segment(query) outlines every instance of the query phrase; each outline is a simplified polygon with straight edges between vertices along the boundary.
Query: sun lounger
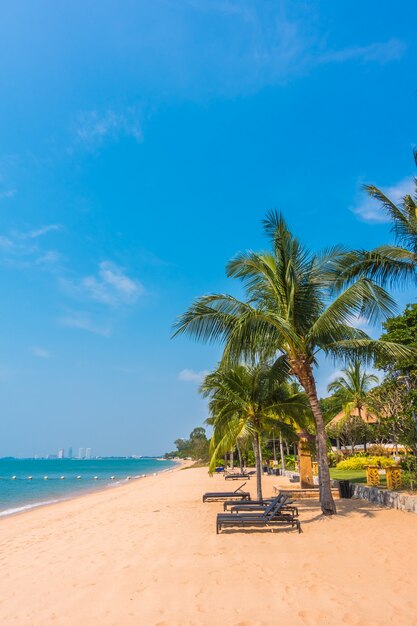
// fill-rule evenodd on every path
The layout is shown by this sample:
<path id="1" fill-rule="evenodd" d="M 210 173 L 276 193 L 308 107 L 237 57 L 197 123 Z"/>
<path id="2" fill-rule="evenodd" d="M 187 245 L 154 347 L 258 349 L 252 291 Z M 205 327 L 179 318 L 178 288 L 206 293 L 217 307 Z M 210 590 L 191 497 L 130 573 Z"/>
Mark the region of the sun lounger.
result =
<path id="1" fill-rule="evenodd" d="M 232 498 L 233 499 L 240 498 L 240 500 L 250 500 L 250 493 L 241 491 L 242 487 L 246 484 L 246 482 L 241 485 L 233 492 L 208 492 L 202 495 L 203 502 L 217 500 Z"/>
<path id="2" fill-rule="evenodd" d="M 250 479 L 251 475 L 248 473 L 230 473 L 224 475 L 225 480 L 236 480 L 244 478 L 246 479 Z"/>
<path id="3" fill-rule="evenodd" d="M 218 534 L 224 527 L 274 527 L 287 526 L 296 527 L 299 532 L 301 532 L 301 526 L 299 520 L 292 515 L 282 511 L 283 507 L 287 504 L 290 496 L 283 496 L 279 502 L 273 502 L 268 505 L 262 513 L 218 513 L 216 521 L 216 533 Z"/>
<path id="4" fill-rule="evenodd" d="M 248 502 L 248 506 L 244 506 L 244 503 L 240 502 L 231 507 L 229 510 L 232 514 L 250 512 L 261 512 L 265 510 L 268 504 L 269 503 L 263 504 L 253 504 L 250 502 Z M 298 517 L 298 507 L 292 506 L 289 502 L 283 506 L 281 510 L 283 512 L 288 513 L 294 517 Z"/>
<path id="5" fill-rule="evenodd" d="M 257 500 L 250 500 L 246 501 L 238 500 L 234 500 L 223 503 L 224 511 L 228 510 L 234 513 L 242 511 L 263 511 L 270 504 L 274 502 L 279 502 L 283 498 L 284 494 L 280 493 L 274 498 L 269 498 L 261 501 Z M 294 501 L 288 499 L 284 505 L 283 510 L 293 512 L 293 515 L 299 516 L 298 507 L 293 505 Z"/>

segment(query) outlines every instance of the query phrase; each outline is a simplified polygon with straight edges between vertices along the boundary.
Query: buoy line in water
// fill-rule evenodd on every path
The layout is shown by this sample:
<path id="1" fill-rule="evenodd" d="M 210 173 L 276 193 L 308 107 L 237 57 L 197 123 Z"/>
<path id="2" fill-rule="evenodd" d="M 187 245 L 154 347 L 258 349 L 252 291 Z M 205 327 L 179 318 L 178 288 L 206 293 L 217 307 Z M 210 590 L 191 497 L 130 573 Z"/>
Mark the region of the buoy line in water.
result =
<path id="1" fill-rule="evenodd" d="M 114 475 L 107 477 L 101 477 L 97 475 L 90 477 L 84 477 L 80 475 L 69 477 L 64 475 L 56 476 L 51 477 L 47 475 L 36 477 L 31 475 L 23 477 L 19 477 L 15 475 L 9 477 L 0 477 L 0 480 L 59 480 L 72 479 L 81 480 L 84 478 L 95 480 L 117 480 L 118 477 Z M 141 474 L 143 475 L 133 476 L 129 475 L 125 477 L 120 477 L 120 480 L 128 480 L 146 477 L 146 474 Z M 156 476 L 156 472 L 152 475 Z"/>

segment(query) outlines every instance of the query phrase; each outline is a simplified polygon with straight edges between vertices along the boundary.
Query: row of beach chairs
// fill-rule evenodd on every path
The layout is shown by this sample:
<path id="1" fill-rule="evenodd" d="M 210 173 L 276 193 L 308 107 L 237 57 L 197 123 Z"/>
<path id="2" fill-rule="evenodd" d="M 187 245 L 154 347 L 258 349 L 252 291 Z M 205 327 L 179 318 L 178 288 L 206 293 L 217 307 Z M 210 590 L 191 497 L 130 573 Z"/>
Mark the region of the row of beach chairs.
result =
<path id="1" fill-rule="evenodd" d="M 289 494 L 279 492 L 277 497 L 261 501 L 251 500 L 249 492 L 241 491 L 246 483 L 242 483 L 235 491 L 223 492 L 208 492 L 203 495 L 203 502 L 226 500 L 224 503 L 224 513 L 218 513 L 216 520 L 216 533 L 218 534 L 223 528 L 242 527 L 281 527 L 290 526 L 301 532 L 301 526 L 298 517 L 298 509 L 290 498 Z"/>

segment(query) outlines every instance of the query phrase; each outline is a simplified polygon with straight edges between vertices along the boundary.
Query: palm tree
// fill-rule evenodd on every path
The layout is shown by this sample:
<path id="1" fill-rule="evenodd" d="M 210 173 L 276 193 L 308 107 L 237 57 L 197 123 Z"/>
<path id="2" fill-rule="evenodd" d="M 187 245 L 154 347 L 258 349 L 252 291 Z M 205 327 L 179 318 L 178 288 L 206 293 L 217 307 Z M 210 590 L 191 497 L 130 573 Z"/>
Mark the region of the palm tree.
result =
<path id="1" fill-rule="evenodd" d="M 313 368 L 317 363 L 317 355 L 320 351 L 333 358 L 348 360 L 359 356 L 370 361 L 375 354 L 394 355 L 409 353 L 407 348 L 388 342 L 373 340 L 363 331 L 352 326 L 352 318 L 361 316 L 373 321 L 393 313 L 395 303 L 386 291 L 367 278 L 360 277 L 335 297 L 334 289 L 339 273 L 339 263 L 346 253 L 345 249 L 333 248 L 321 255 L 309 253 L 289 230 L 282 216 L 270 211 L 264 222 L 265 231 L 271 240 L 272 253 L 245 252 L 231 260 L 226 268 L 228 276 L 241 279 L 246 289 L 246 300 L 240 300 L 230 295 L 221 294 L 204 296 L 197 299 L 177 321 L 174 336 L 186 333 L 203 342 L 222 341 L 224 345 L 223 362 L 238 363 L 242 358 L 248 361 L 260 355 L 262 359 L 276 358 L 275 367 L 288 367 L 306 392 L 315 421 L 317 453 L 320 472 L 320 499 L 323 513 L 330 515 L 337 511 L 332 495 L 327 455 L 327 443 L 324 423 L 317 393 Z"/>
<path id="2" fill-rule="evenodd" d="M 362 419 L 362 410 L 364 406 L 367 394 L 373 384 L 377 384 L 379 381 L 378 376 L 369 373 L 362 369 L 360 360 L 356 359 L 349 364 L 346 368 L 341 371 L 343 375 L 337 378 L 328 385 L 327 389 L 329 393 L 342 392 L 347 401 L 344 406 L 346 416 L 349 416 L 354 409 L 357 409 L 359 418 Z M 364 439 L 364 448 L 366 452 L 366 436 Z"/>
<path id="3" fill-rule="evenodd" d="M 394 236 L 395 245 L 382 245 L 370 251 L 362 250 L 355 250 L 348 253 L 340 267 L 339 286 L 345 285 L 359 276 L 367 276 L 372 278 L 380 284 L 398 284 L 399 280 L 406 284 L 417 281 L 417 178 L 414 178 L 415 189 L 413 194 L 407 194 L 403 196 L 401 202 L 396 203 L 385 195 L 379 188 L 373 185 L 364 185 L 364 189 L 370 196 L 379 202 L 382 212 L 385 212 L 391 221 L 391 231 Z M 417 166 L 417 150 L 414 150 L 414 161 Z"/>
<path id="4" fill-rule="evenodd" d="M 343 392 L 347 400 L 345 407 L 345 411 L 350 413 L 353 409 L 357 409 L 359 417 L 362 418 L 362 412 L 367 394 L 370 389 L 372 384 L 377 384 L 379 381 L 378 376 L 369 373 L 363 370 L 359 358 L 350 363 L 347 367 L 342 370 L 343 375 L 337 378 L 328 385 L 327 389 L 329 393 L 338 392 Z"/>
<path id="5" fill-rule="evenodd" d="M 257 364 L 252 366 L 240 364 L 232 367 L 219 366 L 216 370 L 205 377 L 200 389 L 202 394 L 209 398 L 210 417 L 206 422 L 214 427 L 210 445 L 211 461 L 209 471 L 213 471 L 218 457 L 235 447 L 237 443 L 251 439 L 253 446 L 255 460 L 257 484 L 257 498 L 262 501 L 262 460 L 261 445 L 262 433 L 272 427 L 288 428 L 288 422 L 303 414 L 308 409 L 305 395 L 285 384 L 275 373 L 271 376 L 271 368 L 265 364 Z"/>

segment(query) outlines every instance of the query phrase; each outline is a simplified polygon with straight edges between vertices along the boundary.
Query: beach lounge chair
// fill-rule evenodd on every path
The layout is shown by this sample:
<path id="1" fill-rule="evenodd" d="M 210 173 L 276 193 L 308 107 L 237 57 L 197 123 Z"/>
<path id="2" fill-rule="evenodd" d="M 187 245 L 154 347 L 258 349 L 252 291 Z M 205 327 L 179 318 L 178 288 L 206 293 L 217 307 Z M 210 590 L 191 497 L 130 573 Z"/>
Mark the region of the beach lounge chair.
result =
<path id="1" fill-rule="evenodd" d="M 229 507 L 229 511 L 234 514 L 241 512 L 243 513 L 248 512 L 262 512 L 271 504 L 279 503 L 284 496 L 282 494 L 277 496 L 273 499 L 269 499 L 267 502 L 251 501 L 245 503 L 243 502 L 236 502 L 233 506 Z M 298 511 L 298 507 L 292 505 L 293 500 L 287 500 L 283 507 L 281 509 L 282 512 L 288 513 L 294 517 L 298 517 L 299 513 Z"/>
<path id="2" fill-rule="evenodd" d="M 251 475 L 248 473 L 229 473 L 224 475 L 225 480 L 235 480 L 244 478 L 246 479 L 250 479 Z"/>
<path id="3" fill-rule="evenodd" d="M 263 511 L 271 503 L 279 502 L 286 494 L 279 492 L 275 498 L 269 498 L 261 501 L 257 500 L 249 500 L 245 501 L 239 500 L 234 500 L 228 501 L 223 504 L 224 511 L 228 510 L 234 513 L 242 511 Z M 284 505 L 283 510 L 292 512 L 295 517 L 299 515 L 298 507 L 294 505 L 294 501 L 289 499 L 288 499 Z"/>
<path id="4" fill-rule="evenodd" d="M 234 499 L 238 498 L 241 500 L 250 500 L 250 493 L 241 491 L 242 487 L 247 483 L 245 482 L 234 491 L 232 492 L 208 492 L 202 495 L 203 502 L 224 499 L 230 498 Z"/>
<path id="5" fill-rule="evenodd" d="M 268 505 L 262 513 L 218 513 L 216 520 L 216 533 L 218 534 L 224 527 L 274 527 L 287 526 L 296 527 L 299 532 L 301 532 L 301 526 L 299 520 L 292 515 L 282 511 L 283 508 L 290 498 L 286 495 L 278 502 L 273 502 Z"/>

